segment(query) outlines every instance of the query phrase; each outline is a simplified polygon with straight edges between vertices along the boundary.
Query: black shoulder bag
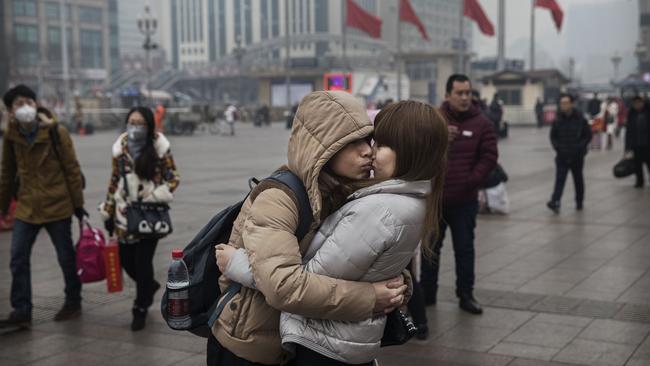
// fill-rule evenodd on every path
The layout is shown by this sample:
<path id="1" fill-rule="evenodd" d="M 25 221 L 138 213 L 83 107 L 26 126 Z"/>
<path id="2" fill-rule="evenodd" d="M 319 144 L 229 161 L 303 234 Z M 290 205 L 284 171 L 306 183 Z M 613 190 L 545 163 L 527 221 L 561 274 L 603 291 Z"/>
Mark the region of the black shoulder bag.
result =
<path id="1" fill-rule="evenodd" d="M 126 207 L 127 233 L 138 238 L 148 239 L 152 238 L 157 239 L 164 237 L 172 233 L 173 229 L 169 212 L 169 206 L 167 203 L 149 202 L 143 202 L 140 196 L 137 201 L 131 202 L 124 164 L 121 159 L 119 164 L 121 173 L 124 183 L 124 190 L 126 194 L 127 208 Z"/>
<path id="2" fill-rule="evenodd" d="M 404 344 L 414 336 L 416 335 L 417 329 L 413 322 L 409 319 L 407 315 L 398 308 L 387 315 L 386 319 L 386 323 L 381 341 L 381 347 L 400 345 Z"/>

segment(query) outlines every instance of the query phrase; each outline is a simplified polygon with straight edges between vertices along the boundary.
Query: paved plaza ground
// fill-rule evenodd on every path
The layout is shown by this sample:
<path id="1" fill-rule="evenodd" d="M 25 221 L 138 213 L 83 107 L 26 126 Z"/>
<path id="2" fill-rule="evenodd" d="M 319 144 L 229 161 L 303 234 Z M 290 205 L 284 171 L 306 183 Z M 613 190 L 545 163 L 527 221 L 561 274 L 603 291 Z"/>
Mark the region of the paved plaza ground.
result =
<path id="1" fill-rule="evenodd" d="M 533 366 L 570 364 L 591 365 L 650 365 L 650 188 L 633 189 L 633 178 L 615 181 L 610 170 L 621 155 L 620 143 L 613 152 L 589 152 L 585 170 L 587 190 L 584 212 L 575 212 L 572 183 L 568 180 L 561 215 L 555 216 L 544 206 L 551 192 L 554 176 L 553 154 L 550 147 L 547 129 L 520 128 L 512 130 L 510 138 L 500 142 L 500 160 L 510 176 L 508 188 L 512 212 L 506 216 L 480 216 L 477 231 L 477 297 L 486 307 L 484 316 L 473 316 L 460 312 L 453 296 L 455 280 L 452 249 L 449 242 L 445 244 L 442 260 L 441 289 L 438 305 L 428 308 L 430 338 L 425 342 L 413 341 L 404 346 L 382 349 L 379 365 L 450 365 Z M 0 365 L 195 365 L 205 364 L 205 341 L 194 336 L 169 330 L 162 320 L 157 307 L 152 308 L 146 330 L 134 334 L 129 328 L 134 287 L 130 279 L 125 278 L 125 292 L 107 295 L 104 283 L 83 286 L 83 316 L 76 320 L 56 324 L 52 319 L 63 300 L 63 279 L 48 237 L 43 231 L 38 238 L 32 257 L 32 275 L 34 298 L 34 324 L 31 330 L 0 335 Z M 157 280 L 164 282 L 172 248 L 182 248 L 212 215 L 245 194 L 247 179 L 252 176 L 263 177 L 285 161 L 288 132 L 277 124 L 264 130 L 241 125 L 235 138 L 207 135 L 188 137 L 171 137 L 172 148 L 182 179 L 172 210 L 175 233 L 160 243 L 155 259 Z M 87 178 L 86 205 L 95 225 L 102 224 L 94 207 L 105 196 L 110 164 L 110 149 L 117 132 L 103 132 L 94 135 L 74 138 L 81 165 Z M 0 316 L 10 312 L 9 297 L 10 280 L 9 261 L 10 233 L 0 233 Z"/>

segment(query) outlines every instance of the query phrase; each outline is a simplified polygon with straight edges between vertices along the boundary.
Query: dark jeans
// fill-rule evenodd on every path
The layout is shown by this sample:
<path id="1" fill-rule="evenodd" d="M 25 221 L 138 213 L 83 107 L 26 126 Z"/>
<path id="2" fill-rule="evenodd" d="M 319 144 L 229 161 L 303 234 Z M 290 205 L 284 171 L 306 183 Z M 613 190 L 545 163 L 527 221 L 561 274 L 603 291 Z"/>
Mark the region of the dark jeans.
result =
<path id="1" fill-rule="evenodd" d="M 413 275 L 413 291 L 412 295 L 408 304 L 408 310 L 416 326 L 424 325 L 428 324 L 426 313 L 424 297 L 422 291 L 420 283 L 416 279 Z M 411 268 L 411 263 L 407 268 L 409 271 L 413 272 Z"/>
<path id="2" fill-rule="evenodd" d="M 137 292 L 136 293 L 135 305 L 141 308 L 147 309 L 152 305 L 153 301 L 154 290 L 156 283 L 154 276 L 153 262 L 153 258 L 158 241 L 158 239 L 143 239 L 136 243 L 128 244 L 120 243 L 119 248 L 121 265 L 127 273 L 136 283 Z"/>
<path id="3" fill-rule="evenodd" d="M 345 366 L 353 364 L 346 363 L 329 358 L 323 355 L 308 348 L 304 347 L 300 345 L 296 345 L 296 352 L 295 359 L 293 365 L 296 366 Z M 367 363 L 360 364 L 358 365 L 369 366 L 374 365 L 374 362 Z"/>
<path id="4" fill-rule="evenodd" d="M 264 366 L 266 365 L 251 362 L 237 356 L 221 345 L 218 342 L 214 336 L 210 334 L 207 344 L 207 366 Z"/>
<path id="5" fill-rule="evenodd" d="M 475 265 L 474 232 L 478 210 L 478 201 L 456 205 L 444 205 L 442 222 L 440 224 L 440 238 L 434 246 L 435 258 L 422 257 L 421 286 L 426 298 L 435 298 L 437 292 L 440 255 L 447 227 L 451 229 L 452 241 L 454 250 L 456 277 L 456 293 L 458 297 L 467 296 L 472 294 L 475 281 Z"/>
<path id="6" fill-rule="evenodd" d="M 577 204 L 582 204 L 584 199 L 584 189 L 585 191 L 583 174 L 584 162 L 584 156 L 580 156 L 572 159 L 568 159 L 559 157 L 556 157 L 555 161 L 556 165 L 556 177 L 554 191 L 551 199 L 555 202 L 560 202 L 569 170 L 573 178 L 576 196 L 575 199 Z"/>
<path id="7" fill-rule="evenodd" d="M 634 161 L 635 167 L 636 183 L 640 185 L 644 185 L 644 180 L 643 165 L 645 164 L 647 169 L 650 175 L 650 147 L 644 148 L 634 148 Z"/>
<path id="8" fill-rule="evenodd" d="M 10 266 L 12 275 L 11 294 L 11 304 L 15 311 L 21 314 L 30 315 L 33 307 L 32 300 L 31 274 L 30 261 L 33 245 L 41 228 L 45 227 L 55 248 L 58 261 L 64 275 L 66 303 L 81 303 L 81 283 L 76 272 L 75 250 L 73 245 L 71 227 L 71 218 L 61 220 L 43 224 L 32 224 L 16 219 L 14 223 L 11 247 L 11 255 Z"/>

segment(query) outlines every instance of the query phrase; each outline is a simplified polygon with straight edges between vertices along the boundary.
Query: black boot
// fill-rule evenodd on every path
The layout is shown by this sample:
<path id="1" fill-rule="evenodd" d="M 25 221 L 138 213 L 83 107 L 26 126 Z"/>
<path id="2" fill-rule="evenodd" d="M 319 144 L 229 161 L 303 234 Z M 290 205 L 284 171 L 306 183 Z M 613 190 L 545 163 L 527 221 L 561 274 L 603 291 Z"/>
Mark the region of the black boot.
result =
<path id="1" fill-rule="evenodd" d="M 132 309 L 133 319 L 131 325 L 131 330 L 134 331 L 138 331 L 143 330 L 145 326 L 147 313 L 147 309 L 141 308 L 136 306 Z"/>
<path id="2" fill-rule="evenodd" d="M 73 302 L 75 303 L 65 303 L 61 309 L 57 313 L 54 318 L 54 321 L 63 321 L 73 319 L 79 317 L 81 314 L 81 303 Z"/>
<path id="3" fill-rule="evenodd" d="M 474 297 L 470 294 L 467 294 L 459 296 L 459 307 L 463 310 L 469 313 L 477 315 L 482 314 L 483 310 L 481 306 Z"/>
<path id="4" fill-rule="evenodd" d="M 427 324 L 419 324 L 421 325 L 417 325 L 417 330 L 415 336 L 418 340 L 424 340 L 428 339 L 429 333 L 429 329 Z"/>
<path id="5" fill-rule="evenodd" d="M 560 210 L 560 203 L 556 201 L 550 201 L 545 205 L 556 214 L 559 214 Z"/>
<path id="6" fill-rule="evenodd" d="M 0 329 L 25 329 L 30 327 L 32 320 L 31 313 L 26 313 L 26 314 L 15 312 L 17 311 L 12 311 L 6 319 L 0 320 Z"/>

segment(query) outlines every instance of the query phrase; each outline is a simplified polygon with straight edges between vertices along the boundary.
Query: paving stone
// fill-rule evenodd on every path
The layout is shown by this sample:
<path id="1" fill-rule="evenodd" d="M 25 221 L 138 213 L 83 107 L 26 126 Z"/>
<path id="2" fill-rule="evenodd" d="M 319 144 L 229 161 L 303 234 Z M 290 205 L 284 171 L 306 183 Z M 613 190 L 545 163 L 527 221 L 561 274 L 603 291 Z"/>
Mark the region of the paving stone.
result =
<path id="1" fill-rule="evenodd" d="M 632 346 L 603 342 L 593 341 L 580 339 L 576 339 L 561 351 L 554 359 L 556 361 L 586 365 L 601 366 L 618 365 L 624 365 L 634 351 L 634 347 Z"/>
<path id="2" fill-rule="evenodd" d="M 489 305 L 491 306 L 508 308 L 509 309 L 528 309 L 534 304 L 544 298 L 543 295 L 515 292 L 508 292 L 502 296 L 490 302 Z"/>
<path id="3" fill-rule="evenodd" d="M 510 366 L 574 366 L 568 364 L 555 362 L 551 362 L 538 360 L 524 359 L 519 358 L 507 365 Z"/>
<path id="4" fill-rule="evenodd" d="M 522 343 L 530 345 L 547 347 L 552 348 L 561 348 L 565 346 L 581 332 L 582 328 L 568 325 L 548 323 L 536 321 L 530 321 L 511 334 L 505 339 L 507 342 Z"/>
<path id="5" fill-rule="evenodd" d="M 486 308 L 482 316 L 478 316 L 470 315 L 468 314 L 460 319 L 459 325 L 464 327 L 471 326 L 494 328 L 499 328 L 511 330 L 515 330 L 532 318 L 536 314 L 531 312 L 494 308 Z"/>
<path id="6" fill-rule="evenodd" d="M 434 341 L 433 343 L 437 345 L 472 351 L 482 352 L 486 352 L 497 344 L 510 333 L 510 330 L 505 329 L 481 327 L 463 327 L 458 326 L 446 332 Z"/>
<path id="7" fill-rule="evenodd" d="M 587 300 L 582 302 L 579 306 L 572 311 L 572 314 L 575 315 L 596 318 L 610 318 L 617 314 L 624 305 L 625 304 L 602 301 Z"/>
<path id="8" fill-rule="evenodd" d="M 640 344 L 650 332 L 650 325 L 646 324 L 638 324 L 606 319 L 596 319 L 579 335 L 579 338 L 631 345 L 635 346 Z"/>
<path id="9" fill-rule="evenodd" d="M 627 304 L 614 316 L 615 319 L 620 320 L 636 322 L 650 323 L 650 306 L 637 305 Z"/>
<path id="10" fill-rule="evenodd" d="M 575 316 L 564 315 L 556 314 L 540 313 L 533 318 L 532 322 L 539 322 L 562 325 L 578 327 L 583 328 L 589 325 L 593 321 L 591 318 Z"/>
<path id="11" fill-rule="evenodd" d="M 40 366 L 58 366 L 81 365 L 96 365 L 112 361 L 110 355 L 104 355 L 104 356 L 96 354 L 72 351 L 70 352 L 61 353 L 53 356 L 38 360 L 37 363 Z"/>
<path id="12" fill-rule="evenodd" d="M 542 312 L 561 313 L 568 314 L 578 307 L 583 300 L 574 298 L 559 296 L 547 296 L 538 302 L 529 309 L 532 310 Z"/>
<path id="13" fill-rule="evenodd" d="M 415 342 L 410 342 L 403 346 L 396 348 L 392 351 L 388 348 L 384 348 L 380 354 L 380 365 L 383 365 L 382 361 L 384 356 L 390 354 L 398 356 L 398 361 L 401 357 L 402 362 L 396 364 L 433 365 L 452 363 L 456 365 L 460 364 L 470 366 L 500 366 L 509 365 L 514 358 L 504 355 L 484 353 L 458 349 L 431 344 L 422 345 Z M 425 363 L 408 362 L 416 361 L 411 358 L 412 354 L 427 358 Z"/>
<path id="14" fill-rule="evenodd" d="M 552 348 L 518 343 L 506 342 L 501 342 L 489 351 L 489 353 L 499 354 L 512 356 L 532 359 L 536 359 L 550 361 L 560 350 L 560 348 Z"/>

